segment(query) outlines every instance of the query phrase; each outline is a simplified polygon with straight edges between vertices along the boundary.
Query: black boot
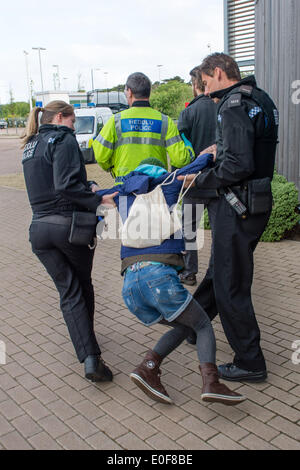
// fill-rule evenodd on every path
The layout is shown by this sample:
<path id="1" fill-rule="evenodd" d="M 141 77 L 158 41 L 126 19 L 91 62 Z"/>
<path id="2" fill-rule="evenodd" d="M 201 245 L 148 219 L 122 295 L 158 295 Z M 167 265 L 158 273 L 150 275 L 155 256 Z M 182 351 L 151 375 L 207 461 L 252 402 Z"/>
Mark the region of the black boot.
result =
<path id="1" fill-rule="evenodd" d="M 255 371 L 251 371 L 242 369 L 238 367 L 232 363 L 227 364 L 223 364 L 218 366 L 219 377 L 225 380 L 231 381 L 248 382 L 262 382 L 266 380 L 267 376 L 267 370 Z"/>
<path id="2" fill-rule="evenodd" d="M 101 356 L 93 355 L 88 355 L 84 361 L 85 377 L 93 382 L 99 382 L 112 381 L 113 377 L 111 370 L 106 366 Z"/>

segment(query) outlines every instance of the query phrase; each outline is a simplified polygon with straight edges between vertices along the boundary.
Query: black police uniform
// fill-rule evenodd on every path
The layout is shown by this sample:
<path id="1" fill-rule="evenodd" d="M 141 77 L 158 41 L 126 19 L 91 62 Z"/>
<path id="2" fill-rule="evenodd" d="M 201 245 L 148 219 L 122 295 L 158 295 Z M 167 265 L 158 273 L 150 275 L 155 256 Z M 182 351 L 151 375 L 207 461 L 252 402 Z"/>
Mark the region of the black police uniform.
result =
<path id="1" fill-rule="evenodd" d="M 74 210 L 95 212 L 102 198 L 91 192 L 88 187 L 86 172 L 82 156 L 73 131 L 69 127 L 47 124 L 41 126 L 38 133 L 25 145 L 22 162 L 27 191 L 33 213 L 33 217 L 29 232 L 32 249 L 46 269 L 53 280 L 60 296 L 60 305 L 79 361 L 83 362 L 88 355 L 99 355 L 101 352 L 95 336 L 93 325 L 94 311 L 94 292 L 91 278 L 91 274 L 94 252 L 86 246 L 75 246 L 68 242 L 72 214 Z"/>
<path id="2" fill-rule="evenodd" d="M 216 142 L 216 116 L 217 105 L 207 96 L 201 94 L 194 98 L 184 110 L 180 114 L 178 121 L 178 129 L 180 133 L 184 133 L 185 137 L 190 141 L 194 150 L 196 157 L 203 150 Z M 192 189 L 184 196 L 182 209 L 185 216 L 183 220 L 185 245 L 186 245 L 184 259 L 185 262 L 184 277 L 198 272 L 198 253 L 196 241 L 196 233 L 202 214 L 201 209 L 203 209 L 202 200 L 199 200 L 195 191 Z"/>
<path id="3" fill-rule="evenodd" d="M 219 98 L 217 134 L 217 155 L 215 167 L 203 172 L 196 180 L 196 185 L 199 189 L 199 195 L 212 197 L 207 207 L 212 231 L 212 243 L 210 263 L 205 277 L 194 295 L 212 320 L 219 312 L 225 334 L 235 354 L 233 362 L 240 369 L 257 372 L 266 370 L 264 357 L 260 347 L 260 331 L 256 320 L 251 298 L 251 287 L 253 279 L 253 253 L 268 221 L 271 211 L 271 205 L 265 208 L 264 212 L 256 215 L 248 215 L 245 219 L 241 218 L 225 199 L 224 193 L 228 187 L 246 204 L 248 187 L 252 180 L 261 180 L 266 177 L 272 178 L 273 174 L 278 131 L 278 111 L 269 96 L 263 91 L 257 88 L 255 79 L 252 75 L 229 88 L 214 93 L 210 96 Z"/>

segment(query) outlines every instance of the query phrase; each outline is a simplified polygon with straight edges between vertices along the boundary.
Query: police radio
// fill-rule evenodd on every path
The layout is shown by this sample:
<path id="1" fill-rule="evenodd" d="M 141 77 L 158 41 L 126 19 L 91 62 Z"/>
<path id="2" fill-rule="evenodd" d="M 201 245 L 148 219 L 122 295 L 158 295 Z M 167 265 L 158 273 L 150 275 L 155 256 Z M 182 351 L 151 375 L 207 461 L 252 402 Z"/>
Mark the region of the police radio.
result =
<path id="1" fill-rule="evenodd" d="M 247 217 L 247 209 L 245 205 L 240 201 L 230 188 L 226 188 L 225 190 L 225 194 L 224 195 L 226 200 L 239 216 L 244 219 Z"/>

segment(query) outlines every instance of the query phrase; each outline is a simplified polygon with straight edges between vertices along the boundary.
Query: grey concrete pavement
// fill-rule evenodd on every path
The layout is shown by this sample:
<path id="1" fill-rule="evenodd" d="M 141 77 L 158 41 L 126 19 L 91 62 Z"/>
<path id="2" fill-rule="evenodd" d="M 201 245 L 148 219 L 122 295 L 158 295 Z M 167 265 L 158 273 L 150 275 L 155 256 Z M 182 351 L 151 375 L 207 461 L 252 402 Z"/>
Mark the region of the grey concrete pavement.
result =
<path id="1" fill-rule="evenodd" d="M 198 370 L 197 355 L 194 347 L 183 344 L 163 363 L 162 381 L 176 404 L 169 406 L 154 402 L 135 387 L 127 376 L 139 362 L 147 349 L 152 347 L 165 329 L 161 324 L 148 328 L 137 322 L 124 305 L 121 296 L 122 279 L 119 273 L 119 241 L 107 241 L 99 244 L 96 251 L 93 274 L 96 297 L 96 332 L 105 360 L 113 370 L 114 382 L 106 384 L 92 384 L 83 378 L 83 367 L 78 363 L 59 308 L 57 292 L 43 267 L 33 255 L 28 242 L 28 230 L 31 214 L 25 191 L 0 187 L 0 301 L 1 307 L 0 340 L 6 345 L 6 364 L 0 364 L 0 449 L 179 449 L 300 449 L 300 362 L 300 355 L 292 346 L 296 340 L 300 341 L 300 242 L 286 241 L 274 244 L 260 243 L 255 254 L 255 274 L 253 288 L 253 298 L 262 335 L 262 346 L 266 357 L 269 374 L 268 381 L 258 384 L 232 383 L 232 388 L 247 395 L 248 400 L 234 408 L 218 404 L 205 404 L 200 400 L 201 380 Z M 214 324 L 217 340 L 217 363 L 231 361 L 232 353 L 218 319 Z M 204 248 L 199 252 L 199 282 L 205 272 L 209 258 L 210 232 L 206 232 Z M 0 142 L 0 174 L 4 172 Z"/>

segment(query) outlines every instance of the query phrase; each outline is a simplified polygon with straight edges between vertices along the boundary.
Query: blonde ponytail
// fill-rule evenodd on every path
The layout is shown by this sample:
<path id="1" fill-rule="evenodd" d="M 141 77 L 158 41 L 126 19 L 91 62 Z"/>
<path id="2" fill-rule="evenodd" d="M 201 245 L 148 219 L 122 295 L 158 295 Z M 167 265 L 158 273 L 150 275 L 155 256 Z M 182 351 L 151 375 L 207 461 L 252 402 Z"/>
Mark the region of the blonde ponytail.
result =
<path id="1" fill-rule="evenodd" d="M 34 107 L 36 108 L 33 108 L 29 115 L 26 126 L 25 132 L 21 137 L 22 143 L 21 148 L 24 148 L 25 146 L 32 137 L 38 133 L 39 121 L 38 123 L 39 117 L 39 113 L 45 109 L 38 107 Z"/>

